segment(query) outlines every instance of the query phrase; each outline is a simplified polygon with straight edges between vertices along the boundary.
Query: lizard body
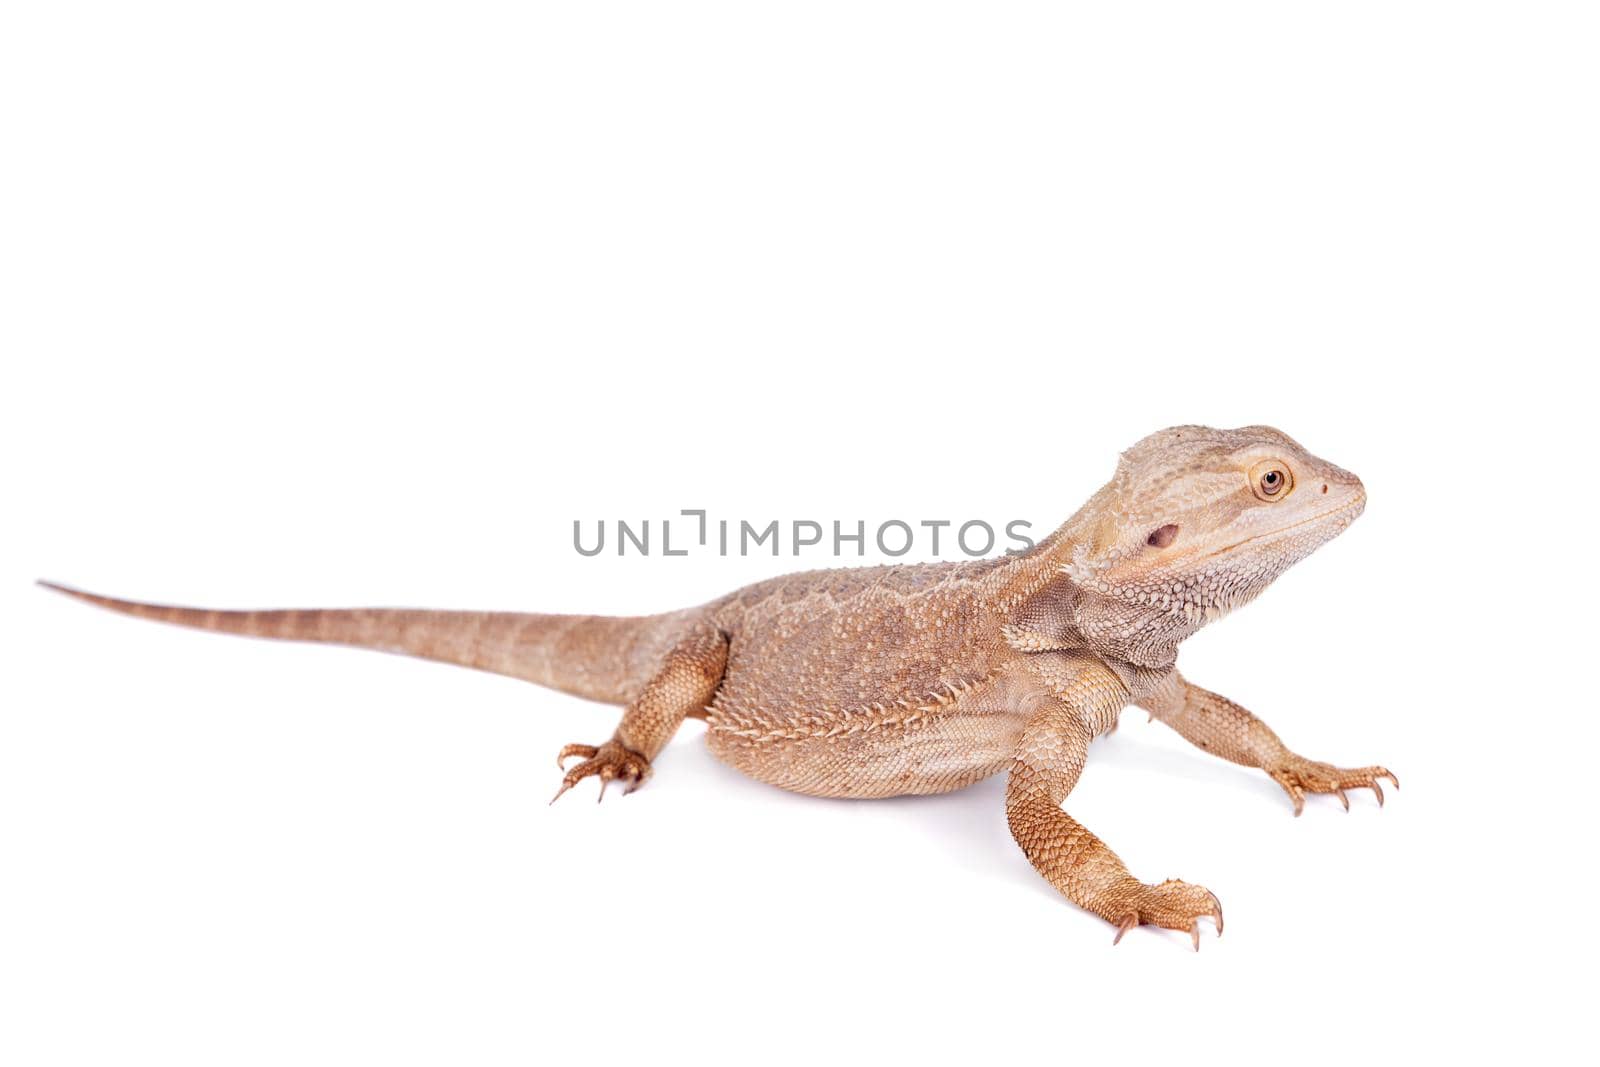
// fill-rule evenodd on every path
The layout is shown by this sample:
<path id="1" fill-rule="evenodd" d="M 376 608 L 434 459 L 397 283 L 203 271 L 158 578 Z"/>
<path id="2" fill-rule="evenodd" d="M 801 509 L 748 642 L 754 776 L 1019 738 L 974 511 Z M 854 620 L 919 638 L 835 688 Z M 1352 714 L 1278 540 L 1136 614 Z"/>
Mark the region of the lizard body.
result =
<path id="1" fill-rule="evenodd" d="M 1210 915 L 1221 933 L 1221 908 L 1210 891 L 1184 882 L 1140 883 L 1109 848 L 1062 809 L 1094 737 L 1114 728 L 1121 709 L 1136 703 L 1202 749 L 1271 774 L 1301 811 L 1305 794 L 1364 788 L 1395 777 L 1381 766 L 1347 770 L 1298 757 L 1246 709 L 1184 680 L 1175 667 L 1178 645 L 1201 627 L 1252 599 L 1285 569 L 1346 528 L 1366 505 L 1361 481 L 1266 426 L 1223 431 L 1189 425 L 1154 433 L 1123 453 L 1113 479 L 1060 528 L 1028 552 L 986 560 L 812 571 L 759 582 L 695 609 L 637 618 L 376 609 L 230 612 L 142 604 L 51 586 L 112 610 L 194 627 L 256 636 L 331 642 L 419 656 L 506 674 L 627 709 L 612 737 L 599 745 L 568 744 L 557 761 L 582 760 L 565 773 L 557 798 L 587 776 L 637 787 L 685 717 L 706 719 L 708 746 L 719 758 L 761 781 L 817 796 L 866 798 L 952 790 L 1009 771 L 1006 804 L 1011 831 L 1036 868 L 1070 899 L 1116 925 L 1119 934 L 1144 923 L 1191 931 L 1198 948 L 1198 918 Z"/>

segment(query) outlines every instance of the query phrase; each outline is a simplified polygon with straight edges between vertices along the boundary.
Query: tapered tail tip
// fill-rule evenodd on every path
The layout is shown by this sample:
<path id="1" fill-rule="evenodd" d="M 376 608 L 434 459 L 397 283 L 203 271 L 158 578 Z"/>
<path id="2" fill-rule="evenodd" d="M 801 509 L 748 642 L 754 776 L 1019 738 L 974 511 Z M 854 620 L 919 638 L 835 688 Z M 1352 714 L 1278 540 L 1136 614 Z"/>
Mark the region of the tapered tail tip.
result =
<path id="1" fill-rule="evenodd" d="M 36 585 L 44 589 L 78 600 L 91 603 L 103 603 L 103 599 L 86 591 L 62 584 L 43 579 L 36 579 Z"/>

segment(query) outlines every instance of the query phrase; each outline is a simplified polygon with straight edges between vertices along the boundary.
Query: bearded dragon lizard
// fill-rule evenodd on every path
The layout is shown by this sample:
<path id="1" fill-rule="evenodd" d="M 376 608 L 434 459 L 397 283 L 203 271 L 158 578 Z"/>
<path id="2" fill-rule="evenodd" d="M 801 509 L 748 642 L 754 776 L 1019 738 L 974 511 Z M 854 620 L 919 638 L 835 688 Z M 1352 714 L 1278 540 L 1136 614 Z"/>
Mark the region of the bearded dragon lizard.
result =
<path id="1" fill-rule="evenodd" d="M 1187 425 L 1152 433 L 1122 454 L 1113 478 L 1061 527 L 1028 552 L 984 560 L 812 571 L 760 582 L 696 608 L 643 618 L 386 609 L 215 611 L 135 603 L 41 583 L 82 600 L 123 613 L 207 630 L 384 650 L 496 672 L 625 709 L 613 735 L 598 745 L 568 744 L 559 752 L 560 796 L 588 777 L 636 788 L 686 717 L 704 719 L 713 754 L 762 782 L 822 797 L 873 798 L 952 791 L 1005 771 L 1009 830 L 1037 870 L 1068 898 L 1116 927 L 1116 940 L 1140 923 L 1189 931 L 1198 950 L 1201 916 L 1223 927 L 1221 904 L 1208 889 L 1179 880 L 1141 883 L 1109 847 L 1062 809 L 1094 738 L 1114 728 L 1123 707 L 1136 704 L 1208 753 L 1267 772 L 1287 793 L 1298 816 L 1308 793 L 1334 793 L 1349 807 L 1344 790 L 1398 782 L 1385 767 L 1345 769 L 1300 757 L 1249 710 L 1187 681 L 1175 667 L 1178 644 L 1206 624 L 1256 597 L 1283 571 L 1349 526 L 1366 505 L 1361 480 L 1267 426 L 1222 430 Z"/>

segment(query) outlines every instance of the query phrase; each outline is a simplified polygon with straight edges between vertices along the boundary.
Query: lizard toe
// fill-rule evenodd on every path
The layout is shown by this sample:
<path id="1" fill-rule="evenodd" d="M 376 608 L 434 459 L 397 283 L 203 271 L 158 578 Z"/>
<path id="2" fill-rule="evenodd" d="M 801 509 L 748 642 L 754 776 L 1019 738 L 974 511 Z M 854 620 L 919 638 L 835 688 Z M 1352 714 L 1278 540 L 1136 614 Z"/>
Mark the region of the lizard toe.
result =
<path id="1" fill-rule="evenodd" d="M 1291 755 L 1276 765 L 1267 768 L 1269 775 L 1285 790 L 1294 805 L 1296 815 L 1302 814 L 1306 793 L 1332 794 L 1338 798 L 1346 811 L 1351 810 L 1347 790 L 1364 788 L 1372 790 L 1380 807 L 1384 805 L 1385 797 L 1379 782 L 1385 778 L 1398 789 L 1398 781 L 1392 773 L 1382 766 L 1348 769 Z"/>
<path id="2" fill-rule="evenodd" d="M 578 756 L 584 759 L 594 758 L 598 751 L 596 746 L 574 743 L 563 747 L 557 757 L 557 763 L 558 769 L 565 770 L 565 764 L 568 759 L 574 756 Z"/>
<path id="3" fill-rule="evenodd" d="M 1222 907 L 1216 895 L 1204 887 L 1172 879 L 1155 885 L 1133 884 L 1119 888 L 1118 895 L 1125 898 L 1126 911 L 1121 911 L 1113 921 L 1118 928 L 1113 944 L 1120 943 L 1124 934 L 1138 925 L 1152 925 L 1189 933 L 1194 947 L 1198 952 L 1200 939 L 1199 919 L 1211 918 L 1219 937 L 1223 929 Z"/>
<path id="4" fill-rule="evenodd" d="M 558 759 L 558 766 L 562 766 L 568 758 L 575 755 L 584 757 L 581 762 L 565 772 L 562 784 L 552 799 L 551 804 L 586 777 L 595 776 L 601 781 L 597 800 L 603 799 L 607 787 L 612 781 L 621 780 L 628 785 L 624 793 L 633 791 L 651 772 L 650 764 L 646 757 L 611 739 L 599 746 L 574 744 L 564 747 Z"/>

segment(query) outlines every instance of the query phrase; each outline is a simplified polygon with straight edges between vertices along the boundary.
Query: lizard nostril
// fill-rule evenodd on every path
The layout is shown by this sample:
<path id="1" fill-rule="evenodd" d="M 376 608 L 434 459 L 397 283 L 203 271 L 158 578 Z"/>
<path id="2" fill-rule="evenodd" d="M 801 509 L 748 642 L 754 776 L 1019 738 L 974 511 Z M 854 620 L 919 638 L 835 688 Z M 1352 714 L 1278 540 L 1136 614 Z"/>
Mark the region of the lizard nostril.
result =
<path id="1" fill-rule="evenodd" d="M 1324 483 L 1321 487 L 1321 493 L 1325 495 L 1328 491 L 1328 485 Z"/>
<path id="2" fill-rule="evenodd" d="M 1159 548 L 1164 548 L 1170 545 L 1177 537 L 1179 530 L 1178 526 L 1171 524 L 1167 524 L 1153 531 L 1147 538 L 1147 544 Z"/>

